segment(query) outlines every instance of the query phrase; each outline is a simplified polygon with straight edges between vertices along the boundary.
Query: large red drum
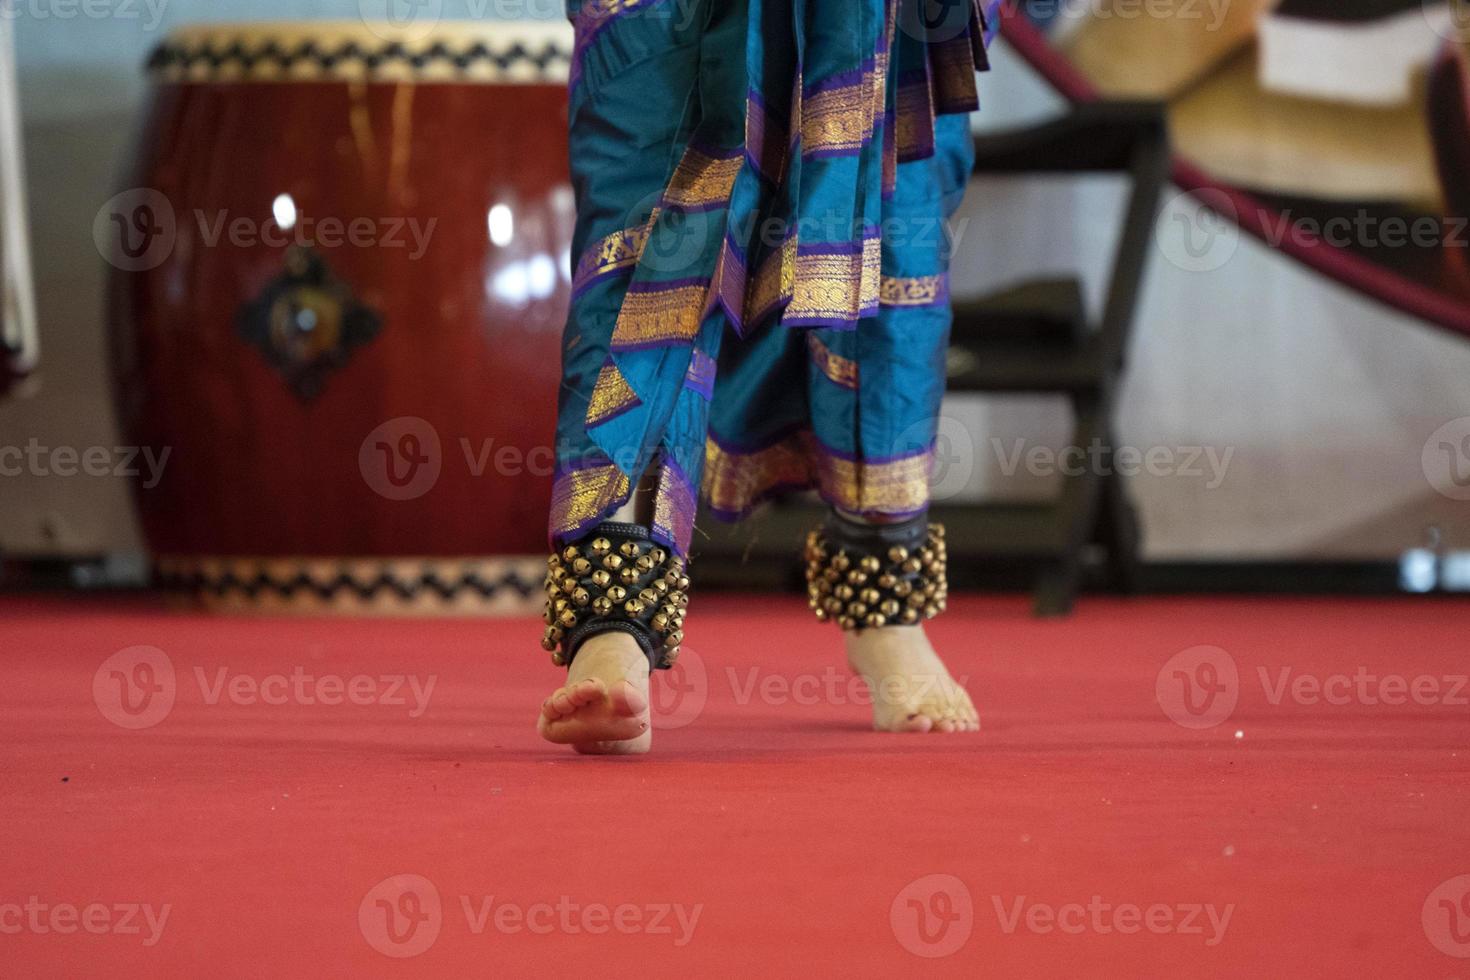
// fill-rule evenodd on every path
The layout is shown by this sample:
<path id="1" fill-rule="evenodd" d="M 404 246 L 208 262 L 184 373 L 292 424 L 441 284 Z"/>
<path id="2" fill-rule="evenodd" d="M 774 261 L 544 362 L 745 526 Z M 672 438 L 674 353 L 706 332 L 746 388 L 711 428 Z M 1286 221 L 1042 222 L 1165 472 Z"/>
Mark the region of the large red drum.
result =
<path id="1" fill-rule="evenodd" d="M 539 587 L 551 478 L 561 330 L 569 298 L 573 198 L 568 184 L 565 83 L 571 51 L 570 27 L 561 23 L 440 23 L 427 32 L 364 22 L 191 27 L 168 36 L 149 63 L 155 89 L 127 187 L 99 214 L 95 233 L 111 262 L 111 317 L 117 399 L 128 440 L 166 461 L 159 475 L 145 468 L 136 495 L 146 536 L 164 581 L 193 587 L 217 602 L 275 609 L 526 610 Z"/>

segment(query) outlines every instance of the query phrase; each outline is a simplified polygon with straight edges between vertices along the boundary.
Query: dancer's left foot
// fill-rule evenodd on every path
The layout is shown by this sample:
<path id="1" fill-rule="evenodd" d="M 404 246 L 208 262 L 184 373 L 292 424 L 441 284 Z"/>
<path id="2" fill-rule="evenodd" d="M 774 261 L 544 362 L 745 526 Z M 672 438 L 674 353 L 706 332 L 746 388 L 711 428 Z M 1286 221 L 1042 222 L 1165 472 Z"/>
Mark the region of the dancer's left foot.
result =
<path id="1" fill-rule="evenodd" d="M 867 681 L 873 700 L 875 730 L 895 732 L 974 732 L 980 729 L 979 716 L 968 693 L 951 675 L 927 639 L 923 627 L 917 626 L 895 626 L 844 632 L 849 665 Z"/>

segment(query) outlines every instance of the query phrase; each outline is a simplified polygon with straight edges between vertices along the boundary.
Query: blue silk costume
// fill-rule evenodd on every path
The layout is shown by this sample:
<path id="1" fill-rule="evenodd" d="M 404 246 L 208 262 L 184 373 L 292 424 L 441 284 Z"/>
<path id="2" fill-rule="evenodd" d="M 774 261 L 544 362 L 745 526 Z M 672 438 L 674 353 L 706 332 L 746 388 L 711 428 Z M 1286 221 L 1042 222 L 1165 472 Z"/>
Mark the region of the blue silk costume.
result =
<path id="1" fill-rule="evenodd" d="M 570 88 L 571 165 L 578 206 L 573 303 L 564 338 L 556 480 L 549 531 L 554 545 L 576 540 L 623 505 L 644 472 L 655 477 L 653 538 L 683 555 L 689 546 L 699 494 L 722 518 L 737 519 L 774 493 L 814 487 L 835 508 L 883 521 L 925 511 L 950 324 L 947 223 L 962 197 L 972 162 L 968 113 L 978 107 L 975 72 L 986 68 L 986 44 L 996 16 L 971 0 L 570 0 L 576 43 Z"/>

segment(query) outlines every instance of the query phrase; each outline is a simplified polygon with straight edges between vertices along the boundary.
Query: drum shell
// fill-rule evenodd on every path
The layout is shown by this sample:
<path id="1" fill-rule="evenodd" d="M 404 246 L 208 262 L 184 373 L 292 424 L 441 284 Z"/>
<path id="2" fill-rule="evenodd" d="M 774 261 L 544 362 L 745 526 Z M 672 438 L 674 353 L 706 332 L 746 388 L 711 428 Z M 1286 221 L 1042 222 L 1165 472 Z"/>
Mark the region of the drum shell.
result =
<path id="1" fill-rule="evenodd" d="M 137 503 L 150 550 L 159 555 L 394 556 L 531 554 L 544 550 L 561 333 L 570 292 L 566 268 L 574 218 L 567 176 L 566 95 L 562 85 L 316 81 L 172 82 L 156 86 L 124 194 L 158 194 L 172 213 L 174 242 L 156 268 L 112 271 L 111 321 L 117 400 L 128 442 L 170 454 L 157 485 L 137 482 Z M 241 329 L 243 312 L 283 277 L 292 250 L 304 248 L 381 324 L 374 337 L 349 352 L 313 393 L 300 391 Z M 408 497 L 383 484 L 373 438 L 393 449 L 404 432 L 433 435 L 420 443 L 439 475 Z M 498 207 L 514 216 L 510 242 L 491 241 L 488 217 Z M 326 234 L 326 221 L 372 223 L 373 233 L 353 239 Z M 524 289 L 529 263 L 542 270 L 554 262 L 555 281 Z M 298 216 L 289 232 L 280 227 L 278 201 Z"/>

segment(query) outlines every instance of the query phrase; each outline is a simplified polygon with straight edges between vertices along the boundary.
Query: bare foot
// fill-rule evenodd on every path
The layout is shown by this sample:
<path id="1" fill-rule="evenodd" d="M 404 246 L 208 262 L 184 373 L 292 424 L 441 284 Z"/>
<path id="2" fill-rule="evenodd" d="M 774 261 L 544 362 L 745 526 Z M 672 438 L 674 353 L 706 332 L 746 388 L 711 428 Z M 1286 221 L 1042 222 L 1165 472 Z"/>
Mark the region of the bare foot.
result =
<path id="1" fill-rule="evenodd" d="M 570 745 L 583 754 L 639 754 L 648 752 L 651 746 L 648 660 L 634 639 L 626 633 L 608 632 L 595 635 L 584 642 L 573 661 L 566 684 L 554 692 L 542 705 L 537 727 L 542 737 L 553 743 Z"/>
<path id="2" fill-rule="evenodd" d="M 915 625 L 844 632 L 849 665 L 866 680 L 874 701 L 874 728 L 879 731 L 898 732 L 974 732 L 980 729 L 979 716 L 968 693 L 953 679 L 928 640 L 922 626 Z"/>

